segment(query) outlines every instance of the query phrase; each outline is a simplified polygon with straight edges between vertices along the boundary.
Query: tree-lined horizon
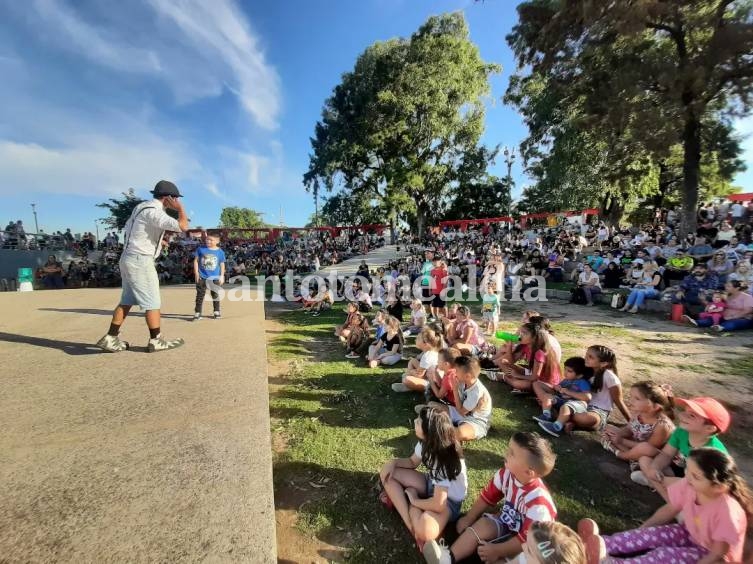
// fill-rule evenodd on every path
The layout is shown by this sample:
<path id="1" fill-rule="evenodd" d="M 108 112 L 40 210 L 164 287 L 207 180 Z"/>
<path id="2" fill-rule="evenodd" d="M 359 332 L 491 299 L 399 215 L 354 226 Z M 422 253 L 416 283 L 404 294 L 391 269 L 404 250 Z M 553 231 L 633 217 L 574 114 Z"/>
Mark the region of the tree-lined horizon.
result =
<path id="1" fill-rule="evenodd" d="M 504 101 L 518 109 L 529 131 L 519 148 L 527 174 L 533 181 L 517 203 L 517 211 L 536 212 L 598 207 L 606 219 L 615 224 L 628 215 L 638 219 L 644 209 L 682 204 L 682 232 L 694 231 L 698 199 L 731 194 L 733 177 L 743 169 L 741 139 L 732 126 L 734 119 L 750 115 L 753 90 L 753 0 L 632 0 L 596 2 L 589 0 L 529 0 L 518 4 L 518 21 L 506 39 L 519 67 L 510 78 Z M 377 42 L 366 49 L 325 102 L 321 120 L 316 124 L 309 170 L 304 176 L 305 187 L 317 197 L 335 191 L 323 205 L 321 219 L 341 219 L 343 210 L 348 219 L 368 218 L 373 212 L 393 223 L 399 217 L 421 231 L 432 220 L 500 216 L 510 210 L 511 181 L 487 173 L 500 148 L 480 145 L 485 119 L 483 100 L 489 93 L 488 77 L 500 67 L 482 61 L 461 13 L 432 17 L 409 38 Z"/>

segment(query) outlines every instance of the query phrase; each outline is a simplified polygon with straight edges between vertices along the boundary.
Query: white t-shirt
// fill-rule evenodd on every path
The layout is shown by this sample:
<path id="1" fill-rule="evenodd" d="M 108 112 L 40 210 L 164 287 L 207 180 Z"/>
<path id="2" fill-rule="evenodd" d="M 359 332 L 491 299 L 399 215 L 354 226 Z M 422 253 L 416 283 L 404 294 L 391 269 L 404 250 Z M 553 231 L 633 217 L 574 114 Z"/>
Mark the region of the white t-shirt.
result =
<path id="1" fill-rule="evenodd" d="M 468 483 L 466 463 L 464 458 L 461 458 L 461 471 L 453 480 L 449 480 L 440 475 L 436 478 L 430 478 L 435 488 L 440 487 L 447 488 L 448 499 L 457 502 L 462 502 L 467 495 Z M 421 460 L 422 455 L 422 444 L 419 440 L 416 445 L 413 454 Z"/>
<path id="2" fill-rule="evenodd" d="M 579 283 L 583 285 L 589 285 L 593 282 L 594 287 L 600 287 L 600 282 L 598 274 L 592 271 L 587 275 L 585 271 L 579 275 Z"/>
<path id="3" fill-rule="evenodd" d="M 425 310 L 422 308 L 418 310 L 411 310 L 411 318 L 412 324 L 417 326 L 421 323 L 420 320 L 426 318 Z"/>
<path id="4" fill-rule="evenodd" d="M 592 390 L 592 397 L 589 405 L 599 408 L 610 413 L 614 406 L 614 403 L 609 389 L 621 385 L 621 383 L 617 375 L 611 370 L 606 370 L 603 375 L 603 386 L 598 392 Z"/>
<path id="5" fill-rule="evenodd" d="M 423 352 L 420 357 L 419 367 L 425 370 L 437 366 L 439 359 L 439 353 L 434 350 L 429 350 Z"/>
<path id="6" fill-rule="evenodd" d="M 470 415 L 483 421 L 488 422 L 492 412 L 492 402 L 490 394 L 481 381 L 477 380 L 475 384 L 467 388 L 461 383 L 459 390 L 461 396 L 463 408 L 471 411 Z"/>

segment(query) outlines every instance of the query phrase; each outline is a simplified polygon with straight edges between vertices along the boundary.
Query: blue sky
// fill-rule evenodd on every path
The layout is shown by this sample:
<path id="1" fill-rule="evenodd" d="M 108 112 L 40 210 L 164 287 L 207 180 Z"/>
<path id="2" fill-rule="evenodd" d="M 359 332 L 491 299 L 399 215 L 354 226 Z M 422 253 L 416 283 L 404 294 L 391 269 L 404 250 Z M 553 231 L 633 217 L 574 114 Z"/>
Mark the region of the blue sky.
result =
<path id="1" fill-rule="evenodd" d="M 0 75 L 5 83 L 0 93 L 0 222 L 22 219 L 29 230 L 34 226 L 30 203 L 37 203 L 40 227 L 46 232 L 71 227 L 76 232 L 96 230 L 94 220 L 103 214 L 94 205 L 132 186 L 143 198 L 158 179 L 167 178 L 179 184 L 194 225 L 216 226 L 222 206 L 238 205 L 263 211 L 268 222 L 278 223 L 281 205 L 286 225 L 303 225 L 314 209 L 312 197 L 304 191 L 300 178 L 308 167 L 309 140 L 325 99 L 362 50 L 375 41 L 411 34 L 432 14 L 462 9 L 484 59 L 502 64 L 504 71 L 492 79 L 492 95 L 488 101 L 486 143 L 516 146 L 526 133 L 518 115 L 500 101 L 515 63 L 504 39 L 517 18 L 513 0 L 349 0 L 290 0 L 286 2 L 241 2 L 230 0 L 135 0 L 124 2 L 88 0 L 28 0 L 3 3 L 0 9 Z M 526 182 L 518 162 L 513 171 L 519 192 Z M 752 188 L 753 171 L 737 179 L 747 190 Z M 740 130 L 753 135 L 753 120 L 740 123 Z M 753 145 L 748 137 L 746 153 L 753 156 Z M 501 158 L 494 171 L 504 174 Z"/>

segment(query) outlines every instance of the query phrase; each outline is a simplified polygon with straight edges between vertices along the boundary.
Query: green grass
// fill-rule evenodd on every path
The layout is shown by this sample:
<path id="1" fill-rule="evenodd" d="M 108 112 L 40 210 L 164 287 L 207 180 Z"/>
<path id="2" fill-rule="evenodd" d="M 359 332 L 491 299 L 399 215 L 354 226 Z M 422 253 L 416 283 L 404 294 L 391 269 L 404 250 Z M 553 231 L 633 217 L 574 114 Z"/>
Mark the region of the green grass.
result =
<path id="1" fill-rule="evenodd" d="M 296 508 L 305 499 L 299 510 L 299 529 L 309 535 L 349 547 L 350 562 L 421 562 L 398 516 L 385 510 L 376 500 L 376 472 L 388 458 L 409 456 L 416 440 L 412 430 L 413 407 L 420 399 L 417 394 L 394 394 L 389 385 L 399 380 L 402 367 L 371 370 L 358 361 L 344 360 L 344 352 L 332 335 L 333 326 L 344 318 L 338 307 L 316 319 L 297 312 L 280 314 L 285 330 L 270 340 L 270 357 L 293 361 L 284 385 L 269 398 L 274 431 L 288 447 L 276 455 L 274 476 L 278 505 Z M 584 515 L 594 518 L 608 531 L 635 526 L 657 506 L 657 498 L 629 483 L 627 465 L 618 464 L 616 472 L 625 478 L 617 482 L 598 469 L 601 462 L 615 463 L 588 434 L 579 434 L 553 441 L 559 459 L 554 472 L 546 480 L 554 495 L 561 521 L 574 526 Z M 469 494 L 463 508 L 467 510 L 495 471 L 501 466 L 510 435 L 517 430 L 539 430 L 531 416 L 537 411 L 532 399 L 511 396 L 502 385 L 489 385 L 495 405 L 489 437 L 467 445 L 465 453 L 469 472 Z M 558 330 L 572 338 L 573 345 L 564 344 L 564 354 L 582 353 L 582 338 L 601 330 L 605 338 L 628 338 L 628 330 L 567 322 L 558 324 Z"/>

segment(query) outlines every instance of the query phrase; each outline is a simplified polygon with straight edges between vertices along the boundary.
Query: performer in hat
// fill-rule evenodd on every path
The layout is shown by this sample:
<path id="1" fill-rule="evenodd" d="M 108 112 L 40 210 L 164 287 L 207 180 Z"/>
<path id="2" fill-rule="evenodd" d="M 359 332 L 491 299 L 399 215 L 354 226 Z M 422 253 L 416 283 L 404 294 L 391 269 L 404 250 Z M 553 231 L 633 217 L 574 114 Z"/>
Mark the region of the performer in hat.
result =
<path id="1" fill-rule="evenodd" d="M 120 329 L 131 308 L 136 305 L 146 312 L 146 321 L 150 335 L 148 345 L 148 352 L 156 352 L 176 348 L 184 344 L 183 339 L 167 339 L 161 334 L 160 323 L 161 300 L 158 274 L 155 265 L 155 260 L 161 253 L 165 231 L 181 232 L 188 230 L 188 220 L 184 208 L 179 199 L 181 195 L 176 185 L 166 180 L 160 180 L 152 192 L 154 199 L 140 204 L 134 209 L 125 227 L 124 246 L 120 261 L 120 269 L 122 281 L 122 293 L 119 304 L 114 312 L 108 333 L 98 341 L 97 346 L 108 352 L 117 352 L 129 349 L 129 344 L 119 338 Z M 177 220 L 167 214 L 166 209 L 176 210 L 178 216 Z"/>

